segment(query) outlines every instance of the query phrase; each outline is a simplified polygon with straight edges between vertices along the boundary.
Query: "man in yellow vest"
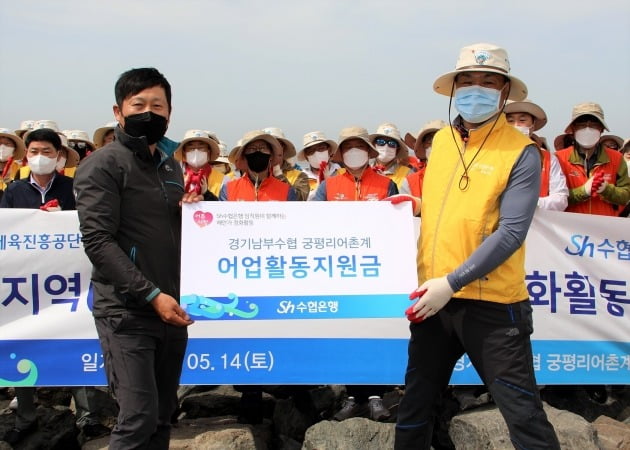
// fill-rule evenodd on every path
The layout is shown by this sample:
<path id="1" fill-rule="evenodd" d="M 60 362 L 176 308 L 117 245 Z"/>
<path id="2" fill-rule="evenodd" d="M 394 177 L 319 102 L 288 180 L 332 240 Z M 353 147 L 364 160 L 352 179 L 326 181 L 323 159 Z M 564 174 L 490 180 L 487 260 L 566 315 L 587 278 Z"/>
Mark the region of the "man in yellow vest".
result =
<path id="1" fill-rule="evenodd" d="M 532 312 L 525 283 L 524 250 L 523 243 L 536 208 L 540 184 L 540 155 L 532 141 L 508 124 L 502 111 L 507 98 L 520 102 L 526 98 L 527 89 L 524 83 L 509 73 L 509 63 L 506 50 L 491 44 L 476 44 L 462 48 L 455 70 L 439 77 L 433 87 L 436 92 L 450 97 L 459 113 L 450 126 L 438 131 L 433 139 L 431 162 L 425 174 L 421 204 L 422 231 L 418 244 L 418 272 L 419 286 L 409 297 L 417 302 L 407 310 L 411 334 L 405 383 L 405 393 L 399 405 L 395 449 L 430 449 L 435 410 L 459 358 L 466 353 L 500 410 L 507 424 L 511 439 L 516 448 L 539 449 L 560 449 L 558 439 L 544 412 L 536 384 L 530 338 L 532 331 Z"/>

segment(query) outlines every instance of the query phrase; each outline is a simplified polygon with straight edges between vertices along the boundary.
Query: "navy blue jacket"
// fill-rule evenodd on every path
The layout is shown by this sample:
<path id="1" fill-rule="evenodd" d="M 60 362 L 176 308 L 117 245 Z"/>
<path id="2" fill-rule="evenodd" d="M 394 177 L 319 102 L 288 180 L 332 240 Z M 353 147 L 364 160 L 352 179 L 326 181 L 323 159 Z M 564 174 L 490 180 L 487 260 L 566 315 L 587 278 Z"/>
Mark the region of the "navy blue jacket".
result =
<path id="1" fill-rule="evenodd" d="M 73 179 L 69 177 L 56 173 L 50 188 L 43 199 L 41 194 L 30 182 L 30 177 L 22 180 L 15 180 L 9 184 L 4 194 L 0 200 L 0 208 L 13 208 L 36 209 L 53 199 L 57 199 L 62 210 L 74 210 L 76 209 L 73 191 Z"/>

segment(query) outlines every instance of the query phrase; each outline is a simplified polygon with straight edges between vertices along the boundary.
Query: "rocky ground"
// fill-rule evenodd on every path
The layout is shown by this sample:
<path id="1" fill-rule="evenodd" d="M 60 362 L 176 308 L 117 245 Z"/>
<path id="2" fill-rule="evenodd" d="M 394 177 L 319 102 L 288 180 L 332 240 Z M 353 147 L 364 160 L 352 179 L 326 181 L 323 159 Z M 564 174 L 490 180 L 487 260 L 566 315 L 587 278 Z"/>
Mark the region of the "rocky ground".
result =
<path id="1" fill-rule="evenodd" d="M 230 386 L 194 388 L 182 401 L 178 422 L 172 430 L 171 449 L 264 450 L 269 449 L 292 450 L 372 450 L 393 448 L 394 424 L 397 407 L 402 391 L 396 387 L 383 398 L 385 406 L 392 412 L 392 417 L 385 423 L 374 422 L 366 418 L 352 418 L 339 423 L 330 419 L 344 398 L 343 386 L 314 387 L 310 389 L 290 390 L 270 387 L 263 397 L 261 424 L 238 423 L 244 419 L 240 401 L 242 395 Z M 630 386 L 620 386 L 598 391 L 581 387 L 547 387 L 541 391 L 547 413 L 558 434 L 562 447 L 568 449 L 630 449 Z M 447 394 L 434 438 L 434 449 L 512 449 L 503 420 L 484 390 L 451 389 Z M 99 450 L 107 448 L 108 436 L 88 441 L 75 427 L 72 400 L 69 390 L 40 388 L 38 392 L 38 429 L 14 448 L 19 449 Z M 0 437 L 14 424 L 12 413 L 8 407 L 11 391 L 0 391 Z M 102 423 L 111 427 L 115 422 L 116 406 L 106 393 L 102 392 Z M 7 443 L 0 441 L 0 450 L 11 448 Z"/>

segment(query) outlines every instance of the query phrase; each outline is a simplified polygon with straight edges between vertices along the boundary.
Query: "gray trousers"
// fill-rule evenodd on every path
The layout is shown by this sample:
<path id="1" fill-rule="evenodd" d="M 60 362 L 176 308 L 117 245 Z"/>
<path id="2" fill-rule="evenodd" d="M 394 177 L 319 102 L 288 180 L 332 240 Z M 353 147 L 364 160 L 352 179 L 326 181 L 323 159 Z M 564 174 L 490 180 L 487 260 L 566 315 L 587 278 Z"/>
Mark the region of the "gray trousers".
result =
<path id="1" fill-rule="evenodd" d="M 109 448 L 113 450 L 122 449 L 168 449 L 170 437 L 170 426 L 171 417 L 177 406 L 177 392 L 187 341 L 187 329 L 166 324 L 158 318 L 127 314 L 123 316 L 95 318 L 96 327 L 103 352 L 108 382 L 119 407 L 117 422 L 111 433 Z"/>

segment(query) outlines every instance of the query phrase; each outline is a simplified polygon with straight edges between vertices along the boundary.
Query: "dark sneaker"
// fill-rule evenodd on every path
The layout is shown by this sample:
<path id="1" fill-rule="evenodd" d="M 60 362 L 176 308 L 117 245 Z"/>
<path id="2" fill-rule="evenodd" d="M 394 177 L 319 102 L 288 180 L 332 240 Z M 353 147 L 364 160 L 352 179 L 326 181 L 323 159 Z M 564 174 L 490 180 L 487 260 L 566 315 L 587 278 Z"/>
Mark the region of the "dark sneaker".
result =
<path id="1" fill-rule="evenodd" d="M 94 423 L 92 424 L 87 424 L 82 427 L 82 432 L 86 439 L 94 439 L 102 437 L 110 434 L 112 429 L 100 423 Z"/>
<path id="2" fill-rule="evenodd" d="M 337 421 L 342 421 L 347 419 L 353 417 L 359 416 L 361 412 L 360 407 L 356 402 L 354 397 L 349 397 L 343 401 L 342 406 L 332 418 Z"/>
<path id="3" fill-rule="evenodd" d="M 37 427 L 37 422 L 34 422 L 26 428 L 22 430 L 17 428 L 13 428 L 7 431 L 2 439 L 11 445 L 17 444 L 19 442 L 34 431 Z"/>
<path id="4" fill-rule="evenodd" d="M 250 391 L 242 393 L 239 404 L 237 422 L 243 424 L 250 424 L 254 425 L 261 424 L 264 418 L 264 405 L 263 401 L 262 390 L 258 391 Z"/>
<path id="5" fill-rule="evenodd" d="M 376 421 L 380 421 L 388 419 L 391 415 L 388 409 L 384 407 L 382 399 L 380 398 L 370 398 L 368 402 L 369 415 L 370 419 Z"/>

